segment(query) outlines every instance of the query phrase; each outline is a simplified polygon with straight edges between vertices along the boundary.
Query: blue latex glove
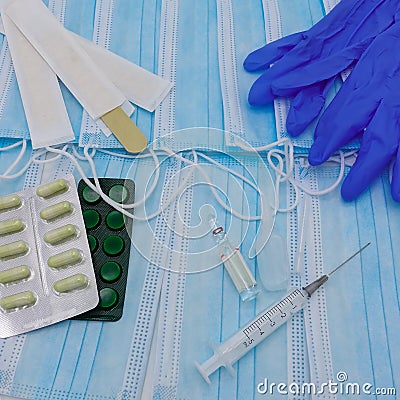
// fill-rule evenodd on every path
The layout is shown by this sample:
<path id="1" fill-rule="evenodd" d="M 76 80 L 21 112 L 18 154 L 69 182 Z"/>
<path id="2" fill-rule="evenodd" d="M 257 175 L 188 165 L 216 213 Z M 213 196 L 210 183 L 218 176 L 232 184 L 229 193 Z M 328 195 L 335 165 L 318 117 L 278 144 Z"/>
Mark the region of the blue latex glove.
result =
<path id="1" fill-rule="evenodd" d="M 343 182 L 341 192 L 344 200 L 353 200 L 375 179 L 392 160 L 396 158 L 391 185 L 392 195 L 395 201 L 400 201 L 400 154 L 399 150 L 400 138 L 400 22 L 399 21 L 375 39 L 364 53 L 348 78 L 344 83 L 338 93 L 322 115 L 316 127 L 314 143 L 309 152 L 309 162 L 313 165 L 321 164 L 328 159 L 330 155 L 362 133 L 360 149 L 358 156 L 348 175 Z"/>
<path id="2" fill-rule="evenodd" d="M 397 7 L 397 0 L 342 0 L 335 8 L 320 21 L 307 31 L 294 34 L 275 41 L 251 53 L 244 62 L 244 66 L 247 71 L 266 70 L 255 82 L 249 92 L 249 103 L 258 106 L 267 104 L 277 97 L 293 97 L 286 124 L 288 132 L 293 136 L 299 135 L 319 114 L 325 103 L 327 93 L 338 74 L 354 63 L 362 54 L 374 38 L 377 35 L 393 24 L 395 11 Z"/>

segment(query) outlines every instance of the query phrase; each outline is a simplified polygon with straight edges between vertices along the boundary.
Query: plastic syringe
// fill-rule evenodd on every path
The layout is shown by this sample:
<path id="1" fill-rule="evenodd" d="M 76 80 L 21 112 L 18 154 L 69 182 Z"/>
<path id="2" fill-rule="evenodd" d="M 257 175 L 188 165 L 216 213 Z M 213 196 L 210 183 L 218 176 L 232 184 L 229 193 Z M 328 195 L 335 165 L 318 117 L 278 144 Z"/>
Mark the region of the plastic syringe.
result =
<path id="1" fill-rule="evenodd" d="M 238 360 L 291 318 L 296 313 L 303 309 L 307 303 L 309 297 L 321 286 L 328 280 L 330 276 L 354 257 L 367 247 L 370 243 L 369 242 L 327 274 L 323 275 L 313 282 L 301 289 L 295 289 L 290 292 L 280 300 L 260 313 L 252 320 L 229 338 L 218 346 L 213 346 L 214 355 L 202 364 L 195 362 L 197 368 L 205 380 L 210 383 L 209 375 L 223 366 L 233 374 L 234 370 L 232 364 Z"/>

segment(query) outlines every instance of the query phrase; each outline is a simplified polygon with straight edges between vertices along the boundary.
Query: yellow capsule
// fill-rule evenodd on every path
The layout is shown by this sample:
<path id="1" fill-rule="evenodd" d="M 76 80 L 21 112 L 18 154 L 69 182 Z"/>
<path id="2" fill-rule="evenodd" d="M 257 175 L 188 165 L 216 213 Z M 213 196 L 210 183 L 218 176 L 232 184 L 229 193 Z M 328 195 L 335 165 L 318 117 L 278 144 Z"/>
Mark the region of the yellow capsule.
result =
<path id="1" fill-rule="evenodd" d="M 20 197 L 16 195 L 11 195 L 7 196 L 0 198 L 0 211 L 7 211 L 7 210 L 19 207 L 22 203 Z"/>
<path id="2" fill-rule="evenodd" d="M 6 311 L 10 311 L 16 309 L 30 306 L 34 305 L 36 301 L 36 297 L 33 292 L 29 291 L 25 291 L 27 292 L 22 292 L 17 294 L 5 297 L 0 300 L 0 307 Z"/>
<path id="3" fill-rule="evenodd" d="M 72 213 L 73 209 L 72 204 L 68 201 L 64 201 L 59 203 L 58 203 L 48 207 L 44 209 L 40 212 L 40 216 L 43 220 L 48 221 L 58 218 L 66 214 Z"/>
<path id="4" fill-rule="evenodd" d="M 19 281 L 25 279 L 29 278 L 31 276 L 31 272 L 28 266 L 19 266 L 17 267 L 11 268 L 0 272 L 0 284 L 7 284 Z"/>
<path id="5" fill-rule="evenodd" d="M 63 242 L 77 236 L 78 232 L 74 225 L 70 224 L 51 230 L 44 235 L 44 238 L 45 242 L 51 245 L 55 245 L 59 243 Z"/>
<path id="6" fill-rule="evenodd" d="M 68 187 L 67 182 L 63 179 L 58 179 L 54 181 L 41 186 L 36 189 L 36 194 L 41 197 L 43 198 L 47 198 L 53 196 L 57 194 L 60 194 L 66 191 Z"/>
<path id="7" fill-rule="evenodd" d="M 11 219 L 4 221 L 0 222 L 0 235 L 12 234 L 13 233 L 22 231 L 25 227 L 21 219 Z"/>
<path id="8" fill-rule="evenodd" d="M 24 254 L 29 250 L 27 243 L 21 240 L 19 241 L 13 242 L 5 245 L 1 245 L 0 248 L 0 259 L 7 259 L 23 255 Z"/>
<path id="9" fill-rule="evenodd" d="M 59 293 L 63 293 L 70 292 L 74 290 L 86 288 L 88 284 L 88 279 L 86 275 L 82 274 L 77 274 L 55 282 L 54 286 L 54 290 Z"/>
<path id="10" fill-rule="evenodd" d="M 64 267 L 76 264 L 82 261 L 83 257 L 82 258 L 82 253 L 77 249 L 72 249 L 55 255 L 50 257 L 49 258 L 47 263 L 49 267 L 58 269 Z"/>

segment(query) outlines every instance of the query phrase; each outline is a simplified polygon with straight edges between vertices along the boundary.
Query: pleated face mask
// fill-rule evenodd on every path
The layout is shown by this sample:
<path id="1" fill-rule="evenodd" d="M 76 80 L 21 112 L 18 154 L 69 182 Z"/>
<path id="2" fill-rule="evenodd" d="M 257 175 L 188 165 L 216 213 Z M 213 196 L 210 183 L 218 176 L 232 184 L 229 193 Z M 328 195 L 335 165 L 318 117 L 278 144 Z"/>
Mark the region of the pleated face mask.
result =
<path id="1" fill-rule="evenodd" d="M 132 210 L 138 225 L 149 225 L 133 241 L 124 317 L 114 324 L 79 321 L 67 321 L 47 329 L 1 341 L 0 384 L 1 393 L 35 399 L 139 399 L 144 397 L 159 399 L 221 399 L 305 398 L 310 397 L 294 390 L 293 382 L 308 388 L 311 382 L 321 389 L 331 382 L 359 383 L 388 388 L 398 385 L 398 334 L 396 270 L 399 208 L 389 200 L 388 185 L 380 181 L 356 203 L 341 203 L 337 187 L 350 160 L 342 154 L 318 172 L 307 164 L 304 156 L 294 156 L 289 141 L 274 142 L 277 133 L 274 110 L 270 110 L 266 127 L 269 137 L 242 118 L 252 77 L 243 70 L 249 81 L 240 85 L 240 108 L 232 101 L 237 93 L 230 74 L 237 61 L 240 70 L 242 61 L 251 49 L 261 46 L 265 39 L 257 29 L 254 46 L 241 41 L 243 57 L 230 64 L 221 56 L 229 54 L 230 35 L 250 31 L 248 14 L 257 9 L 259 26 L 264 27 L 263 9 L 257 0 L 248 3 L 173 1 L 147 2 L 141 13 L 134 13 L 135 2 L 127 2 L 125 12 L 138 18 L 128 29 L 147 30 L 140 42 L 157 38 L 160 48 L 142 47 L 143 66 L 152 71 L 157 62 L 153 53 L 159 53 L 159 69 L 163 77 L 175 83 L 175 88 L 153 117 L 139 109 L 137 124 L 142 128 L 146 125 L 156 141 L 154 151 L 161 162 L 157 169 L 155 159 L 149 152 L 140 162 L 120 153 L 88 149 L 90 137 L 86 123 L 82 124 L 84 155 L 74 146 L 48 148 L 49 153 L 35 151 L 36 161 L 27 170 L 26 185 L 36 185 L 42 172 L 50 180 L 72 171 L 79 180 L 78 163 L 89 176 L 91 154 L 98 176 L 128 177 L 136 182 L 137 202 L 146 191 L 151 192 L 144 209 L 140 203 Z M 206 383 L 193 363 L 209 359 L 213 353 L 209 340 L 218 345 L 282 296 L 288 287 L 300 288 L 322 273 L 327 272 L 368 241 L 372 242 L 367 251 L 335 275 L 304 311 L 233 365 L 236 377 L 223 368 L 210 376 L 211 384 Z M 226 268 L 209 253 L 204 264 L 188 263 L 202 251 L 216 247 L 208 221 L 210 213 L 223 226 L 231 242 L 240 246 L 241 253 L 261 290 L 254 301 L 243 302 Z M 228 169 L 246 177 L 249 172 L 269 195 L 266 203 L 274 226 L 265 226 L 266 241 L 255 241 L 261 221 L 251 222 L 234 217 L 216 201 L 196 163 L 203 167 L 221 198 L 229 192 L 227 205 L 241 214 L 251 210 L 254 216 L 260 216 L 259 193 L 235 175 L 225 176 Z M 302 17 L 323 15 L 320 2 L 298 3 L 292 9 L 280 3 L 280 17 L 274 13 L 276 0 L 262 3 L 269 11 L 269 24 L 281 23 L 286 34 L 310 28 Z M 258 158 L 225 158 L 232 144 L 248 137 L 251 143 L 266 146 L 262 159 L 271 161 L 267 168 L 275 175 L 275 190 L 267 191 L 268 182 Z M 190 126 L 224 127 L 230 131 L 238 134 L 217 135 L 208 128 L 193 138 L 189 133 L 161 138 L 167 133 Z M 104 23 L 107 14 L 99 11 L 112 10 L 113 21 L 123 20 L 116 2 L 101 2 L 88 6 Z M 17 147 L 0 154 L 2 163 L 10 165 L 20 154 Z M 92 36 L 118 47 L 107 35 L 110 25 L 103 25 Z M 159 22 L 159 29 L 149 32 L 146 24 L 140 24 L 142 14 Z M 139 55 L 135 46 L 122 55 L 138 62 Z M 209 148 L 219 167 L 199 155 Z M 185 273 L 185 268 L 215 266 L 197 273 Z M 43 158 L 57 157 L 50 169 L 42 164 Z M 340 395 L 326 392 L 320 398 L 333 400 Z M 16 186 L 24 186 L 21 175 L 12 177 Z M 102 135 L 95 133 L 95 142 L 105 146 Z M 232 25 L 226 23 L 231 8 L 235 16 Z M 171 200 L 177 193 L 179 208 Z M 106 144 L 118 146 L 111 137 Z M 247 145 L 235 152 L 248 152 Z M 218 49 L 223 68 L 219 70 Z M 113 33 L 120 24 L 112 24 Z M 258 128 L 263 126 L 261 113 Z M 303 22 L 297 23 L 296 12 Z"/>
<path id="2" fill-rule="evenodd" d="M 290 183 L 302 193 L 289 190 L 287 200 L 294 206 L 288 215 L 280 214 L 276 206 L 277 190 L 268 192 L 262 166 L 250 155 L 229 157 L 225 154 L 204 158 L 202 151 L 157 149 L 157 158 L 148 153 L 143 163 L 126 162 L 118 153 L 85 151 L 83 158 L 77 151 L 74 156 L 62 149 L 47 149 L 57 157 L 52 161 L 50 153 L 43 161 L 39 151 L 29 160 L 19 155 L 20 149 L 12 144 L 1 156 L 1 160 L 13 166 L 12 158 L 27 162 L 25 186 L 38 185 L 42 162 L 56 162 L 47 173 L 54 179 L 76 168 L 77 175 L 84 174 L 76 159 L 86 159 L 93 174 L 134 178 L 138 188 L 154 191 L 141 203 L 141 192 L 134 208 L 137 228 L 149 223 L 152 230 L 132 238 L 134 264 L 129 275 L 124 317 L 116 323 L 68 321 L 40 330 L 1 341 L 1 392 L 33 399 L 74 398 L 139 398 L 142 391 L 149 390 L 161 399 L 186 398 L 255 398 L 276 392 L 273 383 L 288 384 L 294 382 L 327 390 L 327 383 L 349 378 L 349 383 L 390 389 L 395 387 L 396 365 L 385 349 L 396 349 L 396 288 L 393 263 L 379 261 L 397 259 L 395 247 L 381 244 L 396 242 L 398 206 L 383 199 L 389 195 L 389 184 L 375 185 L 354 204 L 342 204 L 336 186 L 337 168 L 329 166 L 317 171 L 307 168 L 301 158 L 290 161 L 290 150 L 286 161 L 293 166 Z M 280 262 L 281 267 L 290 266 L 286 286 L 301 288 L 345 259 L 364 243 L 373 242 L 368 251 L 351 260 L 345 271 L 338 272 L 309 302 L 303 313 L 297 313 L 284 329 L 279 330 L 232 366 L 238 378 L 233 377 L 224 369 L 210 376 L 211 384 L 206 383 L 196 369 L 193 362 L 207 360 L 212 354 L 208 339 L 220 344 L 285 293 L 285 285 L 274 285 L 269 280 L 270 262 Z M 254 301 L 242 302 L 229 273 L 217 261 L 206 271 L 190 271 L 195 255 L 203 251 L 199 244 L 215 247 L 207 220 L 210 213 L 222 225 L 227 227 L 229 238 L 241 246 L 242 254 L 262 290 Z M 236 220 L 248 209 L 256 219 L 263 208 L 257 191 L 247 183 L 240 191 L 237 180 L 249 173 L 266 195 L 267 222 L 275 219 L 274 234 L 288 238 L 275 247 L 281 249 L 281 258 L 270 259 L 271 247 L 257 242 L 260 247 L 255 255 L 248 254 L 257 235 L 257 221 Z M 211 195 L 209 181 L 231 204 L 226 211 Z M 280 164 L 281 149 L 269 154 Z M 141 244 L 152 243 L 150 253 L 144 253 Z M 154 380 L 147 386 L 146 369 Z M 153 164 L 162 155 L 170 160 Z M 151 337 L 155 342 L 152 353 L 148 347 Z M 161 170 L 162 186 L 156 175 L 156 170 Z M 365 355 L 361 364 L 355 351 Z M 8 174 L 18 186 L 24 183 Z M 267 233 L 272 227 L 267 224 L 263 229 Z M 157 313 L 158 325 L 152 327 Z M 158 200 L 148 203 L 152 195 Z M 391 318 L 384 322 L 387 311 Z M 378 349 L 369 350 L 379 342 Z"/>

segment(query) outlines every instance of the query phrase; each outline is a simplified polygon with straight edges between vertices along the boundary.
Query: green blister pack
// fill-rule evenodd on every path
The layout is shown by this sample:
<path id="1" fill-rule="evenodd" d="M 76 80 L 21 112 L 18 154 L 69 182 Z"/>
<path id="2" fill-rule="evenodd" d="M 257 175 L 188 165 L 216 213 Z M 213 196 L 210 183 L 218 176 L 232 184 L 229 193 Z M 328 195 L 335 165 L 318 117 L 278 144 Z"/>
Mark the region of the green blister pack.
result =
<path id="1" fill-rule="evenodd" d="M 74 319 L 105 321 L 116 321 L 122 318 L 130 256 L 132 221 L 107 203 L 81 179 L 78 186 L 78 191 L 89 244 L 99 292 L 99 304 L 92 310 L 76 317 Z M 134 202 L 135 192 L 135 185 L 133 181 L 128 179 L 108 178 L 99 178 L 100 187 L 105 194 L 119 204 L 129 204 Z M 92 177 L 90 181 L 94 184 Z"/>

